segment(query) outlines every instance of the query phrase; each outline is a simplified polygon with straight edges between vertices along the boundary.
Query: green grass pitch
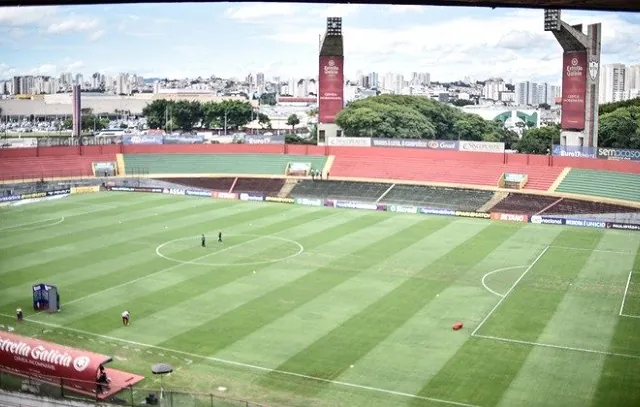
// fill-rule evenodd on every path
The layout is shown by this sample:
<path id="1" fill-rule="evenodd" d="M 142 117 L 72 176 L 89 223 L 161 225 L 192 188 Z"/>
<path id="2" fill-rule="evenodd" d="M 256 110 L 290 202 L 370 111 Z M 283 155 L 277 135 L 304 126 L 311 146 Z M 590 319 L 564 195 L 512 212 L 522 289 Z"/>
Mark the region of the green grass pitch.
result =
<path id="1" fill-rule="evenodd" d="M 0 209 L 0 324 L 15 327 L 19 333 L 112 355 L 114 367 L 146 375 L 145 388 L 159 388 L 149 370 L 151 363 L 169 362 L 177 371 L 164 380 L 164 388 L 247 399 L 268 405 L 303 406 L 495 406 L 632 407 L 640 403 L 640 234 L 621 231 L 492 222 L 481 220 L 318 208 L 279 204 L 247 203 L 153 194 L 99 193 Z M 31 310 L 30 285 L 40 282 L 58 285 L 64 309 L 58 314 L 27 314 L 28 321 L 16 327 L 13 314 L 18 307 Z M 129 328 L 121 325 L 120 312 L 130 310 L 133 319 Z M 200 233 L 208 235 L 207 248 L 200 247 Z M 459 320 L 466 326 L 458 332 L 450 327 Z M 216 243 L 217 231 L 223 230 L 224 243 Z M 183 405 L 196 405 L 186 395 Z"/>

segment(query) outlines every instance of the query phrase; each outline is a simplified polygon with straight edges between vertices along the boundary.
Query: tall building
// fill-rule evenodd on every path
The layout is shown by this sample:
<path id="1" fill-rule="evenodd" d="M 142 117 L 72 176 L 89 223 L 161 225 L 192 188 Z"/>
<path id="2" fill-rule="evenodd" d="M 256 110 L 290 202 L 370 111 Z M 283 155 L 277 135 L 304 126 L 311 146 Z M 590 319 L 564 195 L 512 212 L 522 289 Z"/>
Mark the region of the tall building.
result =
<path id="1" fill-rule="evenodd" d="M 81 90 L 80 85 L 76 84 L 72 88 L 72 136 L 78 137 L 81 136 L 81 132 L 82 128 L 81 123 L 82 116 L 81 109 Z"/>
<path id="2" fill-rule="evenodd" d="M 500 96 L 506 89 L 504 80 L 501 78 L 489 78 L 485 83 L 483 90 L 483 98 L 490 100 L 498 101 L 501 100 Z"/>
<path id="3" fill-rule="evenodd" d="M 640 64 L 636 65 L 633 65 L 626 67 L 626 79 L 625 81 L 629 90 L 640 89 Z"/>
<path id="4" fill-rule="evenodd" d="M 617 63 L 615 64 L 610 64 L 602 66 L 602 71 L 600 77 L 599 102 L 602 103 L 608 103 L 620 101 L 626 99 L 626 89 L 627 91 L 626 80 L 628 79 L 627 74 L 626 65 Z"/>
<path id="5" fill-rule="evenodd" d="M 326 32 L 322 40 L 319 55 L 318 107 L 318 143 L 323 144 L 330 138 L 342 136 L 342 132 L 335 122 L 336 117 L 344 107 L 344 51 L 342 29 L 342 19 L 338 17 L 328 17 L 327 21 Z"/>

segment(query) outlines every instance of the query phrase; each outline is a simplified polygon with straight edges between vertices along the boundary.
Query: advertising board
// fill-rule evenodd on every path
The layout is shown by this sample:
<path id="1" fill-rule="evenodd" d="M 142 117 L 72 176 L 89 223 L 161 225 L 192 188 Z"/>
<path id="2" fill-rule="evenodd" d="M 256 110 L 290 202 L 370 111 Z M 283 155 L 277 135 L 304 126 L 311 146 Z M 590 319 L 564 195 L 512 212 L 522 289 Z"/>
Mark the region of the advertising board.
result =
<path id="1" fill-rule="evenodd" d="M 606 228 L 607 224 L 603 221 L 579 220 L 581 219 L 564 219 L 564 224 L 568 226 L 586 227 L 595 228 Z"/>
<path id="2" fill-rule="evenodd" d="M 525 174 L 508 173 L 504 173 L 504 181 L 507 182 L 519 183 L 523 181 L 525 178 Z"/>
<path id="3" fill-rule="evenodd" d="M 0 140 L 0 148 L 33 148 L 38 147 L 38 143 L 37 138 L 6 138 Z"/>
<path id="4" fill-rule="evenodd" d="M 472 152 L 505 153 L 505 144 L 500 142 L 490 142 L 468 141 L 460 141 L 459 146 L 459 151 Z"/>
<path id="5" fill-rule="evenodd" d="M 640 231 L 640 224 L 629 224 L 612 222 L 608 222 L 606 227 L 612 229 L 627 230 Z"/>
<path id="6" fill-rule="evenodd" d="M 99 186 L 83 186 L 81 187 L 71 187 L 70 192 L 72 194 L 77 194 L 92 193 L 99 192 L 100 188 Z"/>
<path id="7" fill-rule="evenodd" d="M 342 147 L 370 147 L 372 144 L 372 139 L 369 137 L 330 137 L 326 139 L 329 146 Z"/>
<path id="8" fill-rule="evenodd" d="M 490 215 L 491 220 L 500 221 L 515 222 L 528 223 L 529 219 L 529 216 L 525 214 L 518 214 L 506 213 L 492 212 Z"/>
<path id="9" fill-rule="evenodd" d="M 364 203 L 348 201 L 343 201 L 333 200 L 333 206 L 337 208 L 353 209 L 368 210 L 385 210 L 385 206 L 381 204 L 369 203 Z"/>
<path id="10" fill-rule="evenodd" d="M 4 196 L 0 197 L 0 202 L 9 202 L 16 201 L 21 199 L 21 196 L 19 195 L 11 195 L 9 196 Z"/>
<path id="11" fill-rule="evenodd" d="M 164 136 L 163 144 L 203 144 L 206 139 L 202 136 L 188 136 L 172 135 Z"/>
<path id="12" fill-rule="evenodd" d="M 583 130 L 585 127 L 585 117 L 587 77 L 587 55 L 586 51 L 568 51 L 563 53 L 562 95 L 561 102 L 562 115 L 561 122 L 561 126 L 563 130 Z"/>
<path id="13" fill-rule="evenodd" d="M 457 216 L 455 211 L 456 210 L 425 207 L 421 207 L 419 210 L 420 213 L 429 215 L 450 216 Z"/>
<path id="14" fill-rule="evenodd" d="M 334 123 L 337 115 L 344 107 L 344 56 L 319 56 L 319 76 L 318 91 L 319 95 L 318 120 L 321 123 Z"/>
<path id="15" fill-rule="evenodd" d="M 565 219 L 561 218 L 558 218 L 542 216 L 534 215 L 535 216 L 531 216 L 530 222 L 533 224 L 547 224 L 560 225 L 564 225 Z"/>
<path id="16" fill-rule="evenodd" d="M 48 196 L 54 196 L 67 195 L 71 193 L 71 188 L 64 188 L 59 190 L 47 191 L 46 194 Z"/>
<path id="17" fill-rule="evenodd" d="M 168 188 L 163 188 L 162 193 L 164 194 L 177 195 L 181 195 L 181 196 L 185 195 L 185 190 L 180 189 Z"/>
<path id="18" fill-rule="evenodd" d="M 282 203 L 291 204 L 295 203 L 295 200 L 291 198 L 270 197 L 268 195 L 264 200 L 268 202 Z"/>
<path id="19" fill-rule="evenodd" d="M 121 136 L 107 137 L 82 136 L 80 137 L 42 137 L 37 139 L 37 147 L 55 147 L 78 146 L 89 146 L 112 145 L 119 143 L 121 139 Z"/>
<path id="20" fill-rule="evenodd" d="M 491 215 L 488 213 L 475 212 L 463 211 L 455 211 L 455 216 L 460 217 L 470 218 L 489 219 L 491 218 Z"/>
<path id="21" fill-rule="evenodd" d="M 391 205 L 388 205 L 387 209 L 391 212 L 402 213 L 413 214 L 417 214 L 418 212 L 418 208 L 414 206 Z"/>
<path id="22" fill-rule="evenodd" d="M 597 158 L 611 160 L 619 160 L 640 161 L 640 150 L 625 149 L 605 148 L 597 148 Z"/>
<path id="23" fill-rule="evenodd" d="M 138 187 L 115 186 L 111 186 L 107 188 L 111 191 L 120 192 L 133 192 L 154 193 L 162 193 L 164 189 L 160 188 Z"/>
<path id="24" fill-rule="evenodd" d="M 592 147 L 571 146 L 559 145 L 554 145 L 553 147 L 552 154 L 555 156 L 567 157 L 582 158 L 596 158 L 596 149 Z"/>
<path id="25" fill-rule="evenodd" d="M 163 136 L 141 135 L 129 135 L 123 137 L 122 140 L 123 144 L 128 145 L 154 145 L 163 144 Z"/>
<path id="26" fill-rule="evenodd" d="M 269 136 L 259 135 L 244 135 L 244 144 L 254 144 L 258 145 L 271 144 L 285 144 L 285 135 L 273 135 Z"/>
<path id="27" fill-rule="evenodd" d="M 321 199 L 311 198 L 296 198 L 295 201 L 296 204 L 308 206 L 317 206 L 315 207 L 323 206 L 323 202 Z"/>
<path id="28" fill-rule="evenodd" d="M 239 198 L 242 201 L 264 201 L 264 197 L 263 195 L 259 195 L 244 193 L 240 193 Z"/>
<path id="29" fill-rule="evenodd" d="M 371 138 L 371 145 L 375 147 L 389 147 L 412 148 L 419 148 L 441 150 L 458 150 L 459 146 L 458 141 L 444 140 L 434 140 L 412 139 L 400 139 L 378 138 Z"/>
<path id="30" fill-rule="evenodd" d="M 191 196 L 208 197 L 212 197 L 212 192 L 208 191 L 196 190 L 186 190 L 184 195 Z"/>
<path id="31" fill-rule="evenodd" d="M 222 192 L 215 191 L 211 193 L 213 198 L 224 199 L 232 199 L 230 200 L 238 199 L 238 198 L 237 194 L 234 193 Z"/>

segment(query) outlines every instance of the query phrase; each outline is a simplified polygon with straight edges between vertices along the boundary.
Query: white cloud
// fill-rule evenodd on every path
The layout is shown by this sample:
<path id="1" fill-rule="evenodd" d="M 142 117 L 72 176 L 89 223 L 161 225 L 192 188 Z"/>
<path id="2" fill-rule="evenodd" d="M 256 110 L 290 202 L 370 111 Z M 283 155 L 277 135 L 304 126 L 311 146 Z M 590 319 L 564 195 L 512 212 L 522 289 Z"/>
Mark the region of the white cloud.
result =
<path id="1" fill-rule="evenodd" d="M 38 23 L 56 14 L 58 8 L 54 7 L 0 7 L 0 26 L 18 26 Z"/>
<path id="2" fill-rule="evenodd" d="M 68 63 L 65 69 L 66 72 L 77 72 L 83 68 L 85 66 L 84 65 L 83 61 L 76 61 Z"/>
<path id="3" fill-rule="evenodd" d="M 52 75 L 56 73 L 56 65 L 50 64 L 44 64 L 40 66 L 31 70 L 30 74 L 33 75 Z"/>
<path id="4" fill-rule="evenodd" d="M 96 41 L 103 37 L 105 33 L 105 30 L 101 29 L 92 33 L 89 37 L 89 41 Z"/>
<path id="5" fill-rule="evenodd" d="M 225 16 L 234 20 L 246 22 L 253 22 L 276 16 L 290 16 L 294 14 L 296 10 L 294 5 L 286 3 L 252 3 L 236 7 L 228 8 L 225 12 Z"/>
<path id="6" fill-rule="evenodd" d="M 344 17 L 355 14 L 362 9 L 362 6 L 358 4 L 333 4 L 335 5 L 321 6 L 312 10 L 311 14 L 323 17 Z"/>
<path id="7" fill-rule="evenodd" d="M 393 13 L 421 13 L 425 8 L 425 6 L 407 5 L 390 5 L 389 7 L 388 5 L 388 10 Z"/>
<path id="8" fill-rule="evenodd" d="M 76 17 L 53 23 L 49 25 L 47 29 L 47 33 L 52 34 L 63 34 L 72 32 L 87 31 L 93 30 L 97 29 L 98 25 L 98 21 L 94 19 L 88 19 L 80 17 Z"/>

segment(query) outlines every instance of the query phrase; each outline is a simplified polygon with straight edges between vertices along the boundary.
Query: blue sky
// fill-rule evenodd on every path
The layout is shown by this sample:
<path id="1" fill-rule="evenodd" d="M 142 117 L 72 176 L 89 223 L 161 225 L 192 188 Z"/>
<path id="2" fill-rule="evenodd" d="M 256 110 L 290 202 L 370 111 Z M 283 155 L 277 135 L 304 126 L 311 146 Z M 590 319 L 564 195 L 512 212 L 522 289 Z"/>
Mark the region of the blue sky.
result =
<path id="1" fill-rule="evenodd" d="M 359 72 L 398 73 L 408 75 L 412 72 L 430 72 L 433 80 L 450 81 L 469 77 L 482 80 L 492 76 L 500 76 L 507 80 L 535 80 L 559 83 L 561 71 L 561 49 L 551 34 L 543 31 L 543 11 L 440 7 L 404 6 L 308 5 L 279 3 L 217 3 L 213 4 L 152 4 L 101 6 L 23 8 L 0 8 L 0 79 L 21 74 L 57 75 L 69 71 L 89 75 L 95 72 L 114 74 L 120 72 L 137 73 L 147 77 L 206 77 L 212 75 L 241 78 L 252 72 L 264 72 L 267 78 L 316 76 L 318 36 L 323 30 L 328 16 L 342 16 L 345 38 L 345 73 L 352 78 Z M 572 23 L 603 22 L 603 63 L 640 63 L 640 15 L 619 13 L 564 12 L 563 19 Z"/>

